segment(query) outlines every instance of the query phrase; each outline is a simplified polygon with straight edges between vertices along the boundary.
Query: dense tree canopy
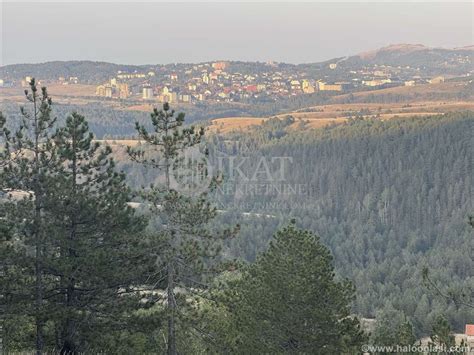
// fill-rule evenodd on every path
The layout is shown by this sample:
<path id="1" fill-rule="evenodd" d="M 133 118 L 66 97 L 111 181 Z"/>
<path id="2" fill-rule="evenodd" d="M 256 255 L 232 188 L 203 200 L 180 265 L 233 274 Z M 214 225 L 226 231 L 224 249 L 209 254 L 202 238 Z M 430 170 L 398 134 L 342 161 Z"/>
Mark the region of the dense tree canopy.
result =
<path id="1" fill-rule="evenodd" d="M 241 276 L 229 287 L 230 294 L 227 303 L 229 313 L 234 320 L 232 326 L 238 334 L 235 351 L 245 353 L 283 353 L 290 352 L 331 354 L 359 352 L 361 344 L 366 341 L 360 328 L 358 320 L 350 317 L 350 304 L 353 298 L 353 287 L 347 280 L 337 280 L 333 271 L 332 258 L 328 249 L 312 233 L 298 229 L 292 224 L 277 232 L 268 249 L 258 257 L 256 261 L 244 269 Z"/>
<path id="2" fill-rule="evenodd" d="M 203 138 L 203 131 L 184 125 L 184 114 L 175 115 L 166 104 L 163 111 L 154 110 L 147 129 L 141 116 L 136 126 L 142 142 L 127 152 L 102 146 L 95 140 L 83 115 L 57 113 L 45 88 L 40 91 L 32 80 L 27 96 L 31 107 L 22 109 L 19 118 L 12 123 L 9 115 L 0 114 L 1 161 L 0 166 L 0 315 L 2 344 L 10 351 L 44 351 L 48 346 L 62 353 L 86 351 L 189 353 L 281 353 L 285 352 L 356 353 L 366 340 L 357 317 L 378 318 L 370 341 L 388 345 L 411 345 L 421 336 L 430 335 L 435 344 L 453 344 L 452 331 L 460 331 L 474 315 L 464 295 L 472 294 L 474 262 L 472 244 L 472 152 L 473 112 L 387 120 L 350 118 L 346 124 L 313 130 L 288 128 L 295 123 L 291 116 L 267 121 L 250 131 Z M 207 164 L 199 162 L 200 172 L 211 170 L 220 177 L 195 194 L 184 193 L 170 178 L 186 171 L 182 153 L 197 145 L 205 144 Z M 242 226 L 237 238 L 220 238 L 233 235 L 235 224 Z"/>

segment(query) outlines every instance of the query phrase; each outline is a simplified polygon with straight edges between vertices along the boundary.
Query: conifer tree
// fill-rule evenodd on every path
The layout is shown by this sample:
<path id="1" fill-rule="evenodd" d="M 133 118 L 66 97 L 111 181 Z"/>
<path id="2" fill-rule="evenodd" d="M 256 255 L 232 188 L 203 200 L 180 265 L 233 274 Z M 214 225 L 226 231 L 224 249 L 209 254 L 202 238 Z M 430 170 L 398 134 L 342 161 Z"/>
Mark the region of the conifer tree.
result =
<path id="1" fill-rule="evenodd" d="M 9 232 L 2 239 L 3 249 L 5 245 L 3 241 L 15 239 L 15 245 L 10 244 L 6 246 L 10 251 L 14 250 L 16 254 L 4 260 L 2 276 L 7 278 L 15 271 L 22 275 L 26 283 L 24 288 L 8 289 L 8 295 L 4 299 L 9 302 L 9 307 L 14 303 L 24 305 L 24 313 L 34 318 L 35 328 L 35 346 L 37 354 L 42 354 L 44 347 L 44 329 L 46 313 L 44 306 L 45 291 L 49 280 L 45 278 L 45 269 L 44 260 L 47 242 L 45 211 L 45 198 L 49 181 L 50 172 L 59 164 L 52 138 L 53 130 L 56 120 L 51 113 L 52 101 L 44 87 L 39 91 L 34 77 L 29 84 L 30 89 L 25 91 L 25 95 L 31 106 L 30 110 L 22 107 L 19 127 L 13 134 L 6 129 L 6 119 L 2 118 L 4 145 L 2 153 L 1 190 L 11 196 L 2 207 L 2 233 Z M 15 203 L 10 200 L 21 198 L 21 202 Z M 28 292 L 31 288 L 35 292 Z M 34 306 L 29 307 L 28 302 Z M 21 308 L 12 308 L 17 310 Z"/>
<path id="2" fill-rule="evenodd" d="M 379 313 L 376 320 L 376 326 L 372 335 L 372 344 L 375 346 L 382 347 L 384 346 L 389 347 L 406 346 L 404 347 L 416 345 L 417 341 L 413 328 L 412 323 L 405 318 L 400 312 L 393 309 L 389 309 Z M 376 354 L 391 354 L 391 351 L 381 351 Z"/>
<path id="3" fill-rule="evenodd" d="M 267 251 L 262 253 L 255 262 L 244 269 L 241 277 L 229 284 L 225 300 L 237 339 L 232 340 L 236 351 L 244 353 L 279 353 L 292 352 L 330 354 L 359 352 L 366 339 L 356 318 L 350 316 L 350 304 L 353 298 L 354 289 L 347 280 L 336 281 L 330 251 L 310 232 L 298 229 L 291 224 L 277 232 Z"/>
<path id="4" fill-rule="evenodd" d="M 451 301 L 458 307 L 464 307 L 474 309 L 474 290 L 470 289 L 467 287 L 460 290 L 449 287 L 446 291 L 441 288 L 432 278 L 430 274 L 430 269 L 426 266 L 422 268 L 422 273 L 423 283 L 426 288 L 432 291 L 437 295 L 449 301 Z M 468 219 L 468 223 L 470 227 L 474 228 L 474 217 L 469 215 Z"/>
<path id="5" fill-rule="evenodd" d="M 125 319 L 139 303 L 136 287 L 142 282 L 140 268 L 143 254 L 139 248 L 138 234 L 145 225 L 143 218 L 137 217 L 128 203 L 132 197 L 123 173 L 116 173 L 110 147 L 102 148 L 94 141 L 84 117 L 75 113 L 68 117 L 64 127 L 56 129 L 55 120 L 51 115 L 51 101 L 45 87 L 39 95 L 36 84 L 32 79 L 27 97 L 33 107 L 31 112 L 22 108 L 21 126 L 12 134 L 6 127 L 7 120 L 2 117 L 4 148 L 2 152 L 1 188 L 4 193 L 0 205 L 0 257 L 0 273 L 1 279 L 0 304 L 5 311 L 3 332 L 10 346 L 9 335 L 14 333 L 19 321 L 34 323 L 36 353 L 41 354 L 46 346 L 55 348 L 59 353 L 75 353 L 86 350 L 106 330 L 113 326 L 128 327 Z M 32 349 L 26 339 L 22 349 Z"/>
<path id="6" fill-rule="evenodd" d="M 444 316 L 440 316 L 436 317 L 435 321 L 432 327 L 432 331 L 430 336 L 432 344 L 443 348 L 448 349 L 451 347 L 455 346 L 455 338 L 451 331 L 451 328 L 449 323 Z"/>
<path id="7" fill-rule="evenodd" d="M 131 158 L 145 166 L 157 169 L 164 175 L 164 181 L 153 186 L 144 192 L 145 199 L 152 204 L 155 213 L 159 220 L 154 240 L 157 258 L 156 267 L 159 271 L 155 277 L 157 287 L 166 289 L 167 323 L 167 353 L 172 355 L 177 353 L 177 320 L 190 317 L 192 310 L 185 298 L 206 287 L 205 275 L 212 272 L 214 266 L 211 261 L 219 256 L 221 245 L 220 240 L 230 236 L 236 230 L 228 230 L 210 233 L 207 225 L 216 215 L 217 211 L 207 199 L 208 188 L 193 196 L 179 191 L 178 184 L 187 173 L 195 174 L 194 169 L 182 171 L 181 167 L 191 164 L 199 170 L 197 174 L 211 190 L 216 182 L 213 178 L 206 180 L 206 167 L 199 162 L 195 164 L 185 160 L 184 155 L 186 151 L 200 144 L 204 133 L 203 127 L 197 130 L 192 126 L 184 128 L 184 112 L 176 115 L 166 102 L 161 110 L 154 109 L 151 115 L 152 131 L 137 123 L 136 128 L 142 144 L 133 148 L 129 147 L 128 152 Z M 179 294 L 175 291 L 179 288 L 185 289 L 189 292 Z M 186 186 L 192 185 L 193 181 L 187 180 Z M 187 325 L 193 323 L 188 320 Z"/>
<path id="8" fill-rule="evenodd" d="M 48 267 L 59 279 L 55 288 L 55 294 L 50 298 L 51 312 L 54 316 L 59 340 L 57 346 L 60 353 L 73 353 L 83 351 L 89 340 L 95 338 L 110 326 L 123 326 L 124 318 L 129 316 L 131 302 L 137 307 L 139 303 L 134 290 L 139 284 L 141 275 L 140 271 L 143 255 L 139 248 L 139 236 L 144 226 L 144 219 L 136 216 L 133 210 L 128 204 L 131 198 L 131 191 L 125 184 L 124 174 L 116 172 L 110 146 L 102 147 L 94 140 L 84 116 L 74 113 L 67 118 L 65 126 L 56 131 L 55 138 L 58 157 L 62 163 L 54 179 L 54 188 L 48 196 L 47 206 L 52 216 L 49 222 L 51 234 L 55 236 L 54 247 L 59 252 L 51 256 L 48 262 Z"/>

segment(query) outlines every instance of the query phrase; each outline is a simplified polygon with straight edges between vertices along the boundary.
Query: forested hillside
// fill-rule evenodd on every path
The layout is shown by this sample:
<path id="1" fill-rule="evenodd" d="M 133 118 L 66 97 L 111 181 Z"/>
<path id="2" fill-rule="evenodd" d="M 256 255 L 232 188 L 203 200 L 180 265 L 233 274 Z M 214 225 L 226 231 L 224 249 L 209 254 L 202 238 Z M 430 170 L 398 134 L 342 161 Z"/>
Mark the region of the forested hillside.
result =
<path id="1" fill-rule="evenodd" d="M 278 223 L 295 217 L 301 226 L 317 233 L 332 250 L 339 273 L 355 282 L 358 296 L 354 308 L 356 312 L 368 317 L 375 317 L 378 311 L 393 308 L 402 312 L 412 321 L 419 333 L 429 333 L 429 325 L 437 314 L 445 313 L 458 330 L 474 316 L 471 310 L 456 307 L 432 295 L 422 284 L 421 271 L 424 266 L 429 266 L 433 276 L 443 287 L 468 288 L 474 286 L 473 235 L 467 221 L 473 210 L 472 190 L 474 113 L 466 112 L 422 118 L 396 119 L 384 122 L 376 120 L 355 120 L 342 126 L 305 132 L 288 132 L 284 130 L 285 121 L 268 122 L 250 134 L 235 134 L 230 137 L 214 137 L 212 146 L 220 152 L 235 156 L 248 156 L 250 161 L 258 162 L 260 157 L 291 157 L 293 161 L 282 182 L 290 185 L 301 184 L 305 190 L 239 195 L 235 186 L 215 195 L 223 208 L 272 215 L 246 220 L 239 238 L 230 247 L 232 254 L 252 260 L 257 250 L 262 249 Z M 235 179 L 231 184 L 243 186 L 260 183 L 269 184 L 265 181 L 252 182 Z"/>
<path id="2" fill-rule="evenodd" d="M 332 254 L 316 235 L 297 227 L 294 218 L 276 233 L 268 249 L 261 252 L 255 263 L 242 263 L 232 257 L 231 240 L 239 234 L 240 224 L 220 226 L 214 221 L 223 212 L 216 209 L 209 195 L 221 184 L 221 176 L 206 169 L 204 139 L 205 129 L 184 125 L 185 113 L 176 114 L 166 102 L 162 110 L 154 109 L 148 122 L 135 127 L 141 144 L 132 141 L 126 151 L 130 164 L 128 181 L 113 157 L 126 161 L 106 143 L 95 140 L 85 117 L 75 112 L 57 121 L 53 108 L 53 101 L 44 86 L 40 92 L 33 78 L 24 94 L 28 105 L 11 119 L 0 112 L 0 351 L 7 353 L 43 353 L 182 354 L 261 352 L 284 353 L 289 351 L 310 352 L 320 348 L 326 353 L 359 353 L 362 345 L 369 340 L 357 317 L 350 312 L 355 291 L 350 280 L 335 276 Z M 132 183 L 142 172 L 151 169 L 154 184 L 141 188 Z M 187 153 L 194 150 L 204 153 L 195 165 L 188 158 Z"/>
<path id="3" fill-rule="evenodd" d="M 333 113 L 338 116 L 347 116 L 346 111 L 351 111 L 349 115 L 369 115 L 368 108 L 373 104 L 394 104 L 393 107 L 385 107 L 384 113 L 388 114 L 395 113 L 394 106 L 401 105 L 408 109 L 416 105 L 421 112 L 447 112 L 445 110 L 455 110 L 471 107 L 465 103 L 473 102 L 474 96 L 474 83 L 464 80 L 459 82 L 452 82 L 435 85 L 422 85 L 414 87 L 401 87 L 339 95 L 335 93 L 325 92 L 283 98 L 275 102 L 262 103 L 251 99 L 244 103 L 200 103 L 193 105 L 175 106 L 177 112 L 182 111 L 186 112 L 188 123 L 206 125 L 209 120 L 225 117 L 253 117 L 257 120 L 275 115 L 283 116 L 288 114 L 296 117 L 295 112 L 322 112 L 327 109 L 323 106 L 332 104 L 347 105 L 336 109 Z M 149 116 L 149 112 L 133 110 L 107 101 L 97 101 L 80 104 L 68 103 L 55 103 L 55 113 L 60 121 L 70 113 L 74 111 L 80 112 L 87 117 L 91 128 L 97 138 L 119 138 L 128 137 L 134 134 L 133 126 L 135 121 L 144 122 Z M 7 115 L 15 115 L 20 108 L 21 104 L 13 101 L 6 100 L 0 103 L 2 111 Z M 461 105 L 457 108 L 447 108 L 446 104 Z M 367 104 L 367 111 L 362 105 Z"/>
<path id="4" fill-rule="evenodd" d="M 263 352 L 311 351 L 321 346 L 330 353 L 358 353 L 362 344 L 414 344 L 417 337 L 442 334 L 460 330 L 473 318 L 472 291 L 474 284 L 472 181 L 474 114 L 470 111 L 431 116 L 390 119 L 351 117 L 343 124 L 308 131 L 302 120 L 296 130 L 294 117 L 269 119 L 248 131 L 205 137 L 206 130 L 184 124 L 185 115 L 164 104 L 162 110 L 154 109 L 149 120 L 134 126 L 140 141 L 128 140 L 121 143 L 96 141 L 85 118 L 76 112 L 64 118 L 43 87 L 40 95 L 33 79 L 25 96 L 31 105 L 12 118 L 0 114 L 1 137 L 0 262 L 1 339 L 9 351 L 53 348 L 62 353 L 107 350 L 114 353 L 170 352 L 199 353 L 238 353 L 244 349 L 259 349 Z M 373 334 L 362 328 L 358 317 L 377 318 Z"/>
<path id="5" fill-rule="evenodd" d="M 429 334 L 430 325 L 436 316 L 444 313 L 459 331 L 474 315 L 471 310 L 457 307 L 434 295 L 423 285 L 421 273 L 423 267 L 429 267 L 433 277 L 444 289 L 468 289 L 474 287 L 473 233 L 467 222 L 473 207 L 472 189 L 474 116 L 471 111 L 423 118 L 396 119 L 384 122 L 379 120 L 354 120 L 342 126 L 304 132 L 288 132 L 285 128 L 292 120 L 270 120 L 250 133 L 227 136 L 213 136 L 209 145 L 216 166 L 220 157 L 246 158 L 246 162 L 239 167 L 250 178 L 262 157 L 291 157 L 293 162 L 285 172 L 284 181 L 269 181 L 264 172 L 254 181 L 247 181 L 234 172 L 226 171 L 227 181 L 214 197 L 221 209 L 228 211 L 220 217 L 224 222 L 241 221 L 241 235 L 228 246 L 231 254 L 252 261 L 258 252 L 265 249 L 268 240 L 278 225 L 294 217 L 302 227 L 316 232 L 333 251 L 338 272 L 355 282 L 358 296 L 353 310 L 367 317 L 374 317 L 381 311 L 398 310 L 411 320 L 419 334 Z"/>

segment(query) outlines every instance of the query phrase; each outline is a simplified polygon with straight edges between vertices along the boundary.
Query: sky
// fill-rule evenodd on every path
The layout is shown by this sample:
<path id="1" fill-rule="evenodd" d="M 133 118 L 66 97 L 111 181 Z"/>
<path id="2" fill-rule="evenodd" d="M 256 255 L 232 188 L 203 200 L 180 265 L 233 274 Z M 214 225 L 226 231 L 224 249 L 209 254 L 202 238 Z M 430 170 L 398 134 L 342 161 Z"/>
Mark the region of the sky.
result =
<path id="1" fill-rule="evenodd" d="M 1 65 L 21 63 L 34 63 L 57 60 L 87 60 L 104 61 L 125 64 L 156 64 L 201 62 L 215 60 L 272 61 L 294 63 L 316 62 L 354 54 L 396 43 L 420 43 L 428 46 L 449 48 L 473 45 L 473 6 L 471 2 L 356 2 L 319 2 L 289 3 L 265 1 L 256 3 L 248 2 L 188 2 L 182 3 L 150 2 L 54 2 L 32 1 L 28 2 L 0 0 L 1 25 Z"/>

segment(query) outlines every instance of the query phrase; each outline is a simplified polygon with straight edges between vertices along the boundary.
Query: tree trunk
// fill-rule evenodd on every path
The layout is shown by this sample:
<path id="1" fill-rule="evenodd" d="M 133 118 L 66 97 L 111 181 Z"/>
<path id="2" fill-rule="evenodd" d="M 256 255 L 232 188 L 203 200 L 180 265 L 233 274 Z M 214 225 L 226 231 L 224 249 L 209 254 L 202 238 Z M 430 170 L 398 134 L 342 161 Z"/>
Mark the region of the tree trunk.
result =
<path id="1" fill-rule="evenodd" d="M 42 267 L 41 263 L 42 259 L 42 249 L 43 247 L 41 237 L 41 196 L 39 176 L 40 171 L 39 166 L 39 156 L 40 152 L 39 141 L 40 132 L 36 99 L 36 92 L 33 92 L 34 122 L 35 135 L 34 160 L 33 190 L 35 199 L 34 234 L 35 250 L 35 313 L 36 339 L 36 354 L 41 355 L 44 347 L 43 326 L 43 317 L 42 310 L 43 294 L 42 271 Z"/>
<path id="2" fill-rule="evenodd" d="M 67 275 L 66 304 L 67 315 L 64 324 L 63 335 L 64 333 L 60 354 L 77 354 L 76 342 L 74 341 L 74 337 L 76 329 L 76 322 L 71 316 L 71 310 L 74 311 L 75 301 L 75 280 L 73 275 Z M 72 136 L 72 153 L 73 151 L 71 167 L 72 172 L 71 189 L 71 195 L 72 203 L 75 204 L 77 193 L 78 174 L 77 153 L 77 135 L 75 123 L 73 123 L 74 130 Z M 77 226 L 76 219 L 76 208 L 73 208 L 71 215 L 70 229 L 67 241 L 67 253 L 65 255 L 69 262 L 75 265 L 74 259 L 76 258 L 75 246 Z M 74 266 L 71 273 L 74 274 L 76 269 Z"/>
<path id="3" fill-rule="evenodd" d="M 42 287 L 41 269 L 38 257 L 38 255 L 35 263 L 36 289 L 36 303 L 35 301 L 36 307 L 36 354 L 41 355 L 43 350 L 44 343 L 43 336 L 43 324 L 41 310 L 42 312 L 42 298 L 43 300 L 42 291 Z M 37 253 L 40 252 L 38 246 L 36 249 Z"/>
<path id="4" fill-rule="evenodd" d="M 168 355 L 177 355 L 176 348 L 175 322 L 175 315 L 176 305 L 174 295 L 174 271 L 173 267 L 172 262 L 169 262 L 168 267 L 168 280 L 167 297 L 168 303 L 167 301 L 168 309 L 168 347 L 167 351 Z"/>

